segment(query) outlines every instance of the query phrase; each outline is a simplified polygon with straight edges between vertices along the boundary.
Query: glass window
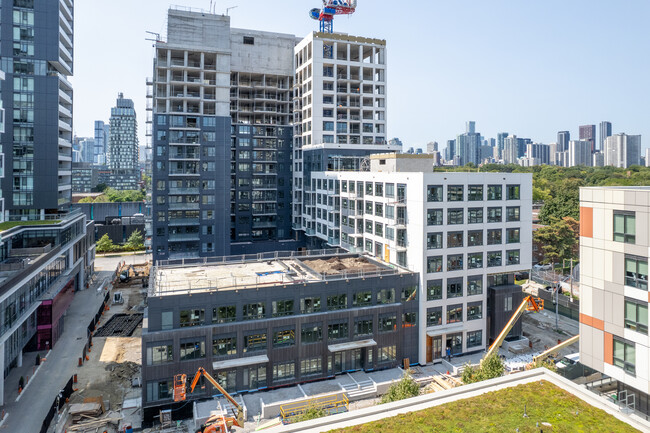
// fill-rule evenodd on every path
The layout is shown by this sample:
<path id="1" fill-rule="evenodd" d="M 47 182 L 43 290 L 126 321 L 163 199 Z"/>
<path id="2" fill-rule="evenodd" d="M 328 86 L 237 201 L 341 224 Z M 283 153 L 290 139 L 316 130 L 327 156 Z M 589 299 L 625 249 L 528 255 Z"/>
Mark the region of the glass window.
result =
<path id="1" fill-rule="evenodd" d="M 273 343 L 273 347 L 282 347 L 291 346 L 295 344 L 295 332 L 293 328 L 289 329 L 274 330 Z"/>
<path id="2" fill-rule="evenodd" d="M 448 214 L 447 223 L 448 225 L 459 224 L 463 224 L 463 216 L 464 210 L 462 209 L 448 209 Z"/>
<path id="3" fill-rule="evenodd" d="M 237 355 L 236 336 L 230 337 L 225 337 L 213 339 L 213 356 L 220 356 Z"/>
<path id="4" fill-rule="evenodd" d="M 648 290 L 648 263 L 647 259 L 631 256 L 627 256 L 625 259 L 625 285 L 638 288 L 644 290 Z"/>
<path id="5" fill-rule="evenodd" d="M 386 362 L 395 361 L 397 358 L 396 345 L 389 345 L 391 346 L 387 346 L 381 347 L 379 348 L 378 359 L 379 357 L 379 362 Z"/>
<path id="6" fill-rule="evenodd" d="M 506 230 L 506 242 L 509 243 L 519 243 L 520 241 L 520 229 L 518 228 L 510 228 Z"/>
<path id="7" fill-rule="evenodd" d="M 202 325 L 204 321 L 205 311 L 204 309 L 194 309 L 190 310 L 180 310 L 180 327 L 187 327 L 198 326 Z"/>
<path id="8" fill-rule="evenodd" d="M 489 200 L 501 200 L 502 198 L 502 186 L 500 185 L 488 185 L 487 198 Z"/>
<path id="9" fill-rule="evenodd" d="M 487 255 L 488 267 L 492 267 L 501 266 L 502 264 L 502 253 L 501 251 L 497 251 L 495 252 L 488 252 Z"/>
<path id="10" fill-rule="evenodd" d="M 192 341 L 181 341 L 180 346 L 180 361 L 205 358 L 205 340 L 194 340 Z"/>
<path id="11" fill-rule="evenodd" d="M 375 235 L 381 237 L 383 237 L 383 229 L 384 225 L 381 223 L 376 222 L 375 225 Z"/>
<path id="12" fill-rule="evenodd" d="M 436 280 L 427 280 L 427 301 L 439 300 L 442 299 L 442 279 Z"/>
<path id="13" fill-rule="evenodd" d="M 355 333 L 354 331 L 355 336 L 368 335 L 373 334 L 373 319 L 362 319 L 360 320 L 355 320 Z"/>
<path id="14" fill-rule="evenodd" d="M 473 320 L 477 320 L 482 319 L 482 309 L 483 305 L 482 301 L 477 302 L 467 303 L 467 319 L 468 321 Z"/>
<path id="15" fill-rule="evenodd" d="M 520 185 L 507 185 L 507 200 L 519 200 L 520 198 Z"/>
<path id="16" fill-rule="evenodd" d="M 469 332 L 467 334 L 467 348 L 482 346 L 482 330 L 477 330 L 479 331 L 475 331 Z"/>
<path id="17" fill-rule="evenodd" d="M 343 322 L 341 323 L 334 323 L 328 325 L 328 339 L 331 340 L 347 338 L 349 337 L 349 331 L 347 322 Z"/>
<path id="18" fill-rule="evenodd" d="M 385 210 L 385 217 L 389 219 L 393 219 L 395 216 L 395 207 L 390 205 L 386 205 Z"/>
<path id="19" fill-rule="evenodd" d="M 265 303 L 252 303 L 243 305 L 243 320 L 248 320 L 263 319 L 265 316 Z"/>
<path id="20" fill-rule="evenodd" d="M 378 332 L 382 333 L 385 332 L 392 332 L 397 330 L 397 316 L 395 314 L 387 316 L 383 316 L 379 318 L 379 325 Z"/>
<path id="21" fill-rule="evenodd" d="M 447 306 L 447 324 L 455 323 L 463 321 L 463 304 L 458 304 L 456 305 L 451 305 Z"/>
<path id="22" fill-rule="evenodd" d="M 427 311 L 427 326 L 435 326 L 442 325 L 442 307 L 435 307 L 433 308 L 428 308 Z"/>
<path id="23" fill-rule="evenodd" d="M 613 237 L 614 241 L 635 244 L 635 214 L 632 212 L 628 212 L 614 211 Z"/>
<path id="24" fill-rule="evenodd" d="M 272 301 L 272 313 L 273 317 L 279 317 L 286 316 L 294 314 L 294 300 L 282 300 L 278 301 Z"/>
<path id="25" fill-rule="evenodd" d="M 481 252 L 477 253 L 468 253 L 468 269 L 472 269 L 481 268 L 483 267 L 483 254 L 484 253 Z"/>
<path id="26" fill-rule="evenodd" d="M 483 276 L 469 276 L 467 280 L 468 280 L 467 289 L 467 295 L 470 296 L 479 295 L 483 293 Z"/>
<path id="27" fill-rule="evenodd" d="M 243 351 L 244 353 L 267 349 L 267 333 L 263 332 L 247 335 L 244 336 L 244 346 Z"/>
<path id="28" fill-rule="evenodd" d="M 463 280 L 464 279 L 460 278 L 447 279 L 447 298 L 463 297 Z"/>
<path id="29" fill-rule="evenodd" d="M 442 272 L 442 260 L 443 260 L 442 256 L 434 256 L 432 257 L 428 257 L 427 260 L 427 272 L 430 273 Z"/>
<path id="30" fill-rule="evenodd" d="M 513 222 L 520 221 L 520 207 L 507 207 L 507 219 L 506 217 L 507 222 Z"/>
<path id="31" fill-rule="evenodd" d="M 303 359 L 300 361 L 301 367 L 301 376 L 318 375 L 322 373 L 322 358 L 318 357 Z"/>
<path id="32" fill-rule="evenodd" d="M 308 297 L 306 298 L 301 298 L 300 303 L 301 314 L 307 314 L 316 313 L 321 311 L 321 297 Z"/>
<path id="33" fill-rule="evenodd" d="M 520 263 L 520 250 L 509 250 L 505 253 L 507 253 L 507 265 L 515 265 Z"/>
<path id="34" fill-rule="evenodd" d="M 443 223 L 443 210 L 441 209 L 428 209 L 427 212 L 427 225 L 442 225 Z"/>
<path id="35" fill-rule="evenodd" d="M 372 305 L 372 292 L 370 291 L 364 291 L 362 292 L 358 292 L 353 295 L 353 307 L 357 307 L 366 306 Z"/>
<path id="36" fill-rule="evenodd" d="M 373 183 L 371 182 L 366 182 L 365 185 L 365 194 L 368 196 L 372 196 L 373 194 Z"/>
<path id="37" fill-rule="evenodd" d="M 477 230 L 473 231 L 468 231 L 468 246 L 482 246 L 483 244 L 483 230 Z"/>
<path id="38" fill-rule="evenodd" d="M 468 224 L 474 224 L 483 223 L 483 208 L 469 208 L 468 211 Z"/>
<path id="39" fill-rule="evenodd" d="M 385 216 L 384 215 L 383 208 L 383 204 L 381 203 L 375 203 L 375 215 L 381 217 Z"/>
<path id="40" fill-rule="evenodd" d="M 498 207 L 490 207 L 487 212 L 488 216 L 487 217 L 487 222 L 490 223 L 502 222 L 502 208 Z"/>
<path id="41" fill-rule="evenodd" d="M 165 363 L 173 361 L 173 344 L 163 344 L 161 345 L 152 346 L 147 348 L 147 365 L 153 365 Z"/>
<path id="42" fill-rule="evenodd" d="M 401 295 L 400 299 L 403 303 L 408 301 L 417 300 L 417 296 L 418 288 L 417 286 L 411 286 L 409 287 L 403 287 L 401 290 Z"/>
<path id="43" fill-rule="evenodd" d="M 438 249 L 443 248 L 442 239 L 442 233 L 438 232 L 440 233 L 428 233 L 427 236 L 427 249 Z"/>
<path id="44" fill-rule="evenodd" d="M 287 362 L 273 363 L 273 381 L 280 381 L 291 380 L 295 378 L 295 361 L 291 361 Z"/>
<path id="45" fill-rule="evenodd" d="M 382 183 L 375 183 L 375 196 L 380 197 L 381 197 L 385 194 L 383 194 L 384 184 Z"/>
<path id="46" fill-rule="evenodd" d="M 487 244 L 489 245 L 493 245 L 502 244 L 502 230 L 500 229 L 489 229 L 487 232 Z"/>
<path id="47" fill-rule="evenodd" d="M 395 295 L 395 291 L 394 287 L 389 289 L 383 289 L 378 291 L 377 294 L 377 303 L 380 304 L 389 304 L 394 303 L 396 302 Z"/>
<path id="48" fill-rule="evenodd" d="M 415 312 L 409 312 L 407 313 L 403 313 L 402 318 L 402 327 L 404 328 L 413 327 L 417 325 L 417 313 Z"/>
<path id="49" fill-rule="evenodd" d="M 463 185 L 449 185 L 447 188 L 447 201 L 463 201 Z"/>
<path id="50" fill-rule="evenodd" d="M 461 231 L 457 232 L 448 232 L 447 237 L 447 248 L 463 247 L 464 242 L 463 241 L 463 233 L 464 232 Z"/>
<path id="51" fill-rule="evenodd" d="M 634 331 L 647 335 L 648 333 L 648 305 L 640 303 L 635 300 L 631 300 L 625 299 L 625 327 Z"/>
<path id="52" fill-rule="evenodd" d="M 395 195 L 395 185 L 391 183 L 386 183 L 385 186 L 385 196 L 391 198 L 393 198 Z"/>
<path id="53" fill-rule="evenodd" d="M 301 329 L 301 343 L 303 344 L 314 343 L 322 341 L 322 326 L 317 324 L 309 324 L 307 325 L 303 325 Z"/>
<path id="54" fill-rule="evenodd" d="M 447 271 L 462 270 L 463 268 L 463 254 L 460 254 L 456 255 L 448 255 L 447 258 Z"/>
<path id="55" fill-rule="evenodd" d="M 469 185 L 468 188 L 468 201 L 483 201 L 483 185 Z"/>
<path id="56" fill-rule="evenodd" d="M 443 195 L 443 190 L 441 185 L 431 185 L 427 186 L 427 201 L 430 202 L 440 202 L 444 199 L 442 199 Z"/>
<path id="57" fill-rule="evenodd" d="M 631 374 L 635 374 L 635 364 L 636 360 L 634 343 L 615 337 L 613 338 L 613 362 L 615 366 L 622 368 L 627 372 Z"/>

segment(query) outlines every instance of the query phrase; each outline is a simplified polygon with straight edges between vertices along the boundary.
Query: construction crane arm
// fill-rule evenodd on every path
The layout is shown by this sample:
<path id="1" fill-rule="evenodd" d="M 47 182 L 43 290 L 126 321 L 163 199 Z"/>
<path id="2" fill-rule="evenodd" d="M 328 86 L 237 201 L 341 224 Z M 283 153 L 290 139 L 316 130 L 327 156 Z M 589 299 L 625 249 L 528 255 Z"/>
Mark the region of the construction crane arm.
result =
<path id="1" fill-rule="evenodd" d="M 242 428 L 244 424 L 244 418 L 243 407 L 221 386 L 203 367 L 199 367 L 199 368 L 191 383 L 190 388 L 190 393 L 193 392 L 201 376 L 205 376 L 207 380 L 229 400 L 231 404 L 235 407 L 237 414 L 237 425 Z"/>
<path id="2" fill-rule="evenodd" d="M 533 363 L 538 363 L 536 362 L 542 361 L 551 356 L 558 353 L 562 349 L 575 343 L 579 340 L 579 334 L 568 339 L 549 349 L 534 357 L 533 358 Z"/>
<path id="3" fill-rule="evenodd" d="M 497 338 L 490 347 L 485 355 L 482 359 L 481 362 L 496 353 L 501 346 L 505 338 L 521 316 L 525 310 L 531 310 L 538 311 L 543 309 L 543 300 L 534 298 L 531 296 L 526 296 L 522 302 L 514 312 L 512 316 Z"/>

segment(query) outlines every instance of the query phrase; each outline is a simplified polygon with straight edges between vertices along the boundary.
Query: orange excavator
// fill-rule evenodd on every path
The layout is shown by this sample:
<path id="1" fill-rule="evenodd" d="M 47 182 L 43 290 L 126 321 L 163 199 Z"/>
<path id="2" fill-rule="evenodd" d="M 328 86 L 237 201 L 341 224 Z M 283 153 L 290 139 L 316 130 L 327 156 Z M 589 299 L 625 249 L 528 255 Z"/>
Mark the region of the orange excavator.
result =
<path id="1" fill-rule="evenodd" d="M 199 368 L 191 383 L 189 393 L 193 392 L 201 376 L 204 376 L 218 391 L 224 395 L 232 405 L 236 412 L 235 416 L 215 415 L 209 417 L 196 433 L 228 433 L 233 426 L 244 427 L 244 411 L 242 406 L 202 367 Z M 174 401 L 182 401 L 186 399 L 186 386 L 187 376 L 184 374 L 179 374 L 174 377 Z"/>

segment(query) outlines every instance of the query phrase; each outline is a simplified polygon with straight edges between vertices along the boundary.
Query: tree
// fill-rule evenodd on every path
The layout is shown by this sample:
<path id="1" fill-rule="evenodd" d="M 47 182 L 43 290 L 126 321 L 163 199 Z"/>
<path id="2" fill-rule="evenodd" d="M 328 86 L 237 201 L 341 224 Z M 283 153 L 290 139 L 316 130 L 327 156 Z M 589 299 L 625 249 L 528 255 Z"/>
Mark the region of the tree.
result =
<path id="1" fill-rule="evenodd" d="M 556 221 L 560 220 L 566 217 L 570 217 L 577 221 L 579 218 L 579 191 L 577 188 L 561 190 L 556 196 L 548 200 L 546 200 L 539 214 L 539 219 L 542 224 L 549 225 Z"/>
<path id="2" fill-rule="evenodd" d="M 479 366 L 466 365 L 462 374 L 462 379 L 465 384 L 468 384 L 482 381 L 494 378 L 500 377 L 504 374 L 505 368 L 502 360 L 497 354 L 493 354 L 488 358 L 483 360 L 482 364 Z"/>
<path id="3" fill-rule="evenodd" d="M 109 187 L 104 183 L 98 183 L 93 189 L 92 187 L 92 192 L 103 192 Z"/>
<path id="4" fill-rule="evenodd" d="M 144 239 L 141 232 L 138 230 L 134 230 L 131 234 L 128 239 L 126 245 L 127 248 L 133 251 L 144 248 Z"/>
<path id="5" fill-rule="evenodd" d="M 94 199 L 91 197 L 84 197 L 77 202 L 80 203 L 93 203 Z"/>
<path id="6" fill-rule="evenodd" d="M 96 246 L 97 252 L 109 252 L 115 250 L 116 247 L 113 242 L 108 235 L 109 234 L 104 234 L 97 243 Z"/>
<path id="7" fill-rule="evenodd" d="M 419 395 L 420 389 L 419 385 L 415 381 L 409 373 L 405 373 L 400 381 L 395 383 L 390 386 L 386 394 L 383 395 L 380 401 L 380 404 L 401 400 Z"/>
<path id="8" fill-rule="evenodd" d="M 560 263 L 564 260 L 577 259 L 579 251 L 579 223 L 574 218 L 566 217 L 562 219 L 554 221 L 549 225 L 539 228 L 533 232 L 533 237 L 534 243 L 541 247 L 543 255 L 543 263 Z"/>
<path id="9" fill-rule="evenodd" d="M 303 413 L 297 416 L 293 422 L 300 422 L 320 418 L 328 415 L 328 412 L 323 408 L 316 405 L 312 403 Z"/>

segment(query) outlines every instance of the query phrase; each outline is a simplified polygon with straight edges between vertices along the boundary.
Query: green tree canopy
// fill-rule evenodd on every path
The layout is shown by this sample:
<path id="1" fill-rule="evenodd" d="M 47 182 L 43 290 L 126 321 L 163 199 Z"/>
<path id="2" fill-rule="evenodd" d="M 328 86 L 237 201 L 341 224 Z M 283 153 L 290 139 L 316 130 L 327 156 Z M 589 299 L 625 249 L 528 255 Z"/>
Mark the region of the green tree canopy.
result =
<path id="1" fill-rule="evenodd" d="M 479 366 L 466 365 L 462 374 L 462 379 L 465 384 L 473 383 L 503 376 L 505 369 L 503 362 L 497 354 L 493 354 L 488 358 L 483 360 L 482 364 Z"/>
<path id="2" fill-rule="evenodd" d="M 126 245 L 129 249 L 134 251 L 140 249 L 144 248 L 144 239 L 142 233 L 138 230 L 134 230 L 131 234 L 128 239 Z"/>
<path id="3" fill-rule="evenodd" d="M 579 237 L 579 223 L 574 219 L 569 216 L 559 220 L 555 220 L 549 225 L 539 228 L 533 232 L 533 238 L 536 243 L 541 246 L 544 257 L 542 263 L 560 263 L 564 260 L 574 259 L 578 259 Z"/>
<path id="4" fill-rule="evenodd" d="M 389 388 L 386 394 L 383 395 L 380 401 L 380 404 L 401 400 L 419 395 L 420 389 L 419 385 L 415 381 L 409 373 L 405 373 L 400 381 L 392 384 Z"/>
<path id="5" fill-rule="evenodd" d="M 113 251 L 116 247 L 113 242 L 108 235 L 109 234 L 104 234 L 99 240 L 96 245 L 97 252 L 108 252 Z"/>

